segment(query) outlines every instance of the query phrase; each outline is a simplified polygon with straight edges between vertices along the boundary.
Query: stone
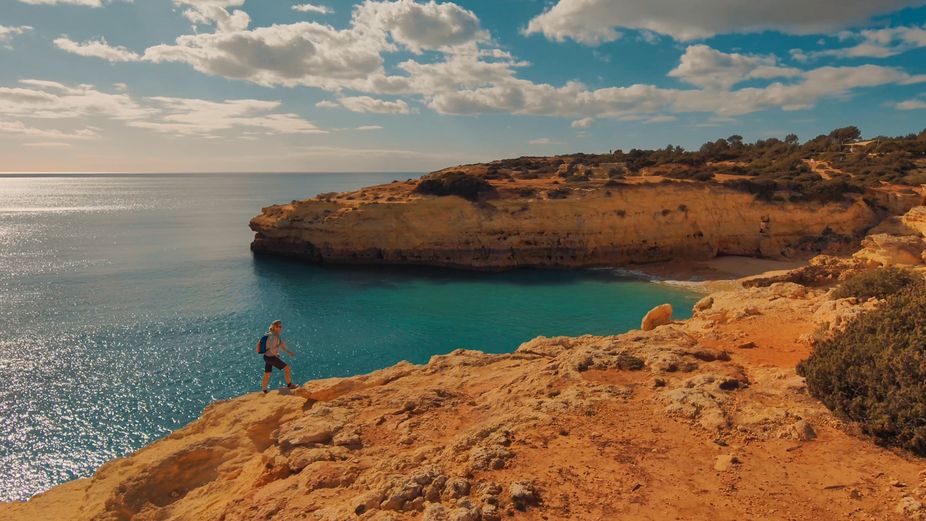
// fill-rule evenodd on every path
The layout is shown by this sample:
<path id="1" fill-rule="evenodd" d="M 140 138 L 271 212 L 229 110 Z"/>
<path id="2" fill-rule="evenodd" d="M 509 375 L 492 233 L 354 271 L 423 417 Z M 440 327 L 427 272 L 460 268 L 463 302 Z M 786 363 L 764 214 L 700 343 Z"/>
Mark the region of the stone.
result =
<path id="1" fill-rule="evenodd" d="M 756 343 L 752 341 L 748 341 L 750 342 L 741 343 L 736 346 L 739 349 L 753 349 L 757 347 Z"/>
<path id="2" fill-rule="evenodd" d="M 447 482 L 444 488 L 443 495 L 450 499 L 454 499 L 463 497 L 469 494 L 471 486 L 470 481 L 465 478 L 459 477 L 451 477 Z"/>
<path id="3" fill-rule="evenodd" d="M 714 303 L 714 299 L 712 296 L 708 296 L 701 299 L 696 303 L 694 304 L 693 309 L 694 313 L 706 311 L 712 307 Z"/>
<path id="4" fill-rule="evenodd" d="M 297 447 L 287 455 L 287 465 L 292 472 L 299 472 L 304 468 L 313 463 L 320 461 L 332 461 L 338 459 L 340 455 L 338 452 L 328 447 L 317 448 Z"/>
<path id="5" fill-rule="evenodd" d="M 332 438 L 342 427 L 343 423 L 330 419 L 320 418 L 313 416 L 306 416 L 297 420 L 288 423 L 282 427 L 278 437 L 281 444 L 285 446 L 295 446 L 325 443 L 329 442 Z"/>
<path id="6" fill-rule="evenodd" d="M 673 311 L 672 305 L 667 303 L 656 307 L 649 311 L 644 317 L 641 324 L 641 329 L 644 331 L 650 331 L 660 326 L 670 323 Z"/>
<path id="7" fill-rule="evenodd" d="M 784 438 L 802 441 L 809 441 L 814 439 L 818 436 L 811 424 L 805 420 L 798 420 L 798 421 L 785 427 L 779 434 L 779 438 Z"/>
<path id="8" fill-rule="evenodd" d="M 527 506 L 536 505 L 539 501 L 539 495 L 531 482 L 527 481 L 518 481 L 511 484 L 509 488 L 509 493 L 515 507 L 519 510 L 525 510 Z"/>
<path id="9" fill-rule="evenodd" d="M 424 509 L 422 517 L 422 521 L 447 521 L 448 517 L 447 509 L 441 504 L 433 503 L 426 506 Z"/>
<path id="10" fill-rule="evenodd" d="M 872 267 L 905 266 L 915 266 L 923 263 L 923 254 L 926 249 L 926 243 L 921 237 L 912 235 L 900 236 L 885 234 L 871 234 L 861 241 L 862 249 L 853 255 L 854 257 L 865 261 Z"/>
<path id="11" fill-rule="evenodd" d="M 905 226 L 917 232 L 922 236 L 926 236 L 926 206 L 918 206 L 910 209 L 907 213 L 902 216 L 901 221 Z"/>
<path id="12" fill-rule="evenodd" d="M 924 506 L 921 502 L 910 496 L 903 496 L 898 503 L 895 509 L 896 513 L 909 516 L 923 511 Z"/>
<path id="13" fill-rule="evenodd" d="M 724 472 L 728 470 L 734 466 L 739 464 L 740 460 L 735 455 L 731 454 L 722 454 L 717 457 L 715 461 L 714 467 L 715 471 Z"/>

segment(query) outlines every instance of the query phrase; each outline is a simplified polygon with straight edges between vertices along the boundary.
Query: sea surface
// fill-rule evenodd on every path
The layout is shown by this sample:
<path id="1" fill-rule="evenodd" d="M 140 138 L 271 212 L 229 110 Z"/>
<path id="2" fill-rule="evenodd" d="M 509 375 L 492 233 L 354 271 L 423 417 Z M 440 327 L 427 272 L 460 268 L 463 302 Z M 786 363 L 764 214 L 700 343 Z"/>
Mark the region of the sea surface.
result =
<path id="1" fill-rule="evenodd" d="M 310 266 L 293 260 L 251 256 L 248 222 L 264 205 L 413 177 L 419 174 L 211 174 L 195 175 L 0 176 L 0 474 L 0 500 L 22 500 L 62 482 L 91 475 L 104 461 L 128 454 L 196 418 L 209 402 L 259 390 L 263 362 L 254 352 L 255 342 L 273 319 L 284 321 L 284 338 L 297 355 L 291 362 L 295 381 L 368 372 L 404 360 L 419 363 L 462 346 L 497 353 L 514 351 L 520 343 L 539 335 L 615 334 L 637 326 L 648 308 L 670 301 L 684 317 L 698 296 L 681 289 L 636 278 L 621 270 L 521 271 L 493 274 L 410 268 L 342 268 Z M 282 376 L 275 372 L 271 386 L 282 385 Z"/>

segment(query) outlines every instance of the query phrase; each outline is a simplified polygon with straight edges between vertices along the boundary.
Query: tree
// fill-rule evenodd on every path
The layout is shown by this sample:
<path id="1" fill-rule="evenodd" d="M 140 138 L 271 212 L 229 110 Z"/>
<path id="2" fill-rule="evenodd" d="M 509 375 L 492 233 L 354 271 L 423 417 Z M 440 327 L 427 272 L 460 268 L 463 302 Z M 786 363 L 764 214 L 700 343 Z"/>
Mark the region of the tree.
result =
<path id="1" fill-rule="evenodd" d="M 829 137 L 841 144 L 861 139 L 861 133 L 858 127 L 854 126 L 848 126 L 833 130 L 829 135 Z"/>
<path id="2" fill-rule="evenodd" d="M 789 134 L 785 137 L 784 142 L 789 145 L 796 145 L 799 143 L 799 139 L 797 135 L 793 133 Z"/>

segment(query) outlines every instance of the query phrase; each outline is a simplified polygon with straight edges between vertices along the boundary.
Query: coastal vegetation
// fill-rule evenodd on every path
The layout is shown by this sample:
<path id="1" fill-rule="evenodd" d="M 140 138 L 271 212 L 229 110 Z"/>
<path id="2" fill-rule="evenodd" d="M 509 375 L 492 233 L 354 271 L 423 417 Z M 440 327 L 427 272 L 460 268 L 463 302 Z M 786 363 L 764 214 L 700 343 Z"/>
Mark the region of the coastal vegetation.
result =
<path id="1" fill-rule="evenodd" d="M 862 300 L 873 298 L 878 299 L 884 299 L 897 293 L 918 282 L 922 281 L 922 277 L 907 269 L 895 267 L 888 267 L 863 272 L 849 279 L 836 288 L 831 295 L 833 299 L 839 299 L 853 297 Z"/>
<path id="2" fill-rule="evenodd" d="M 889 185 L 916 186 L 926 183 L 926 131 L 895 137 L 880 136 L 863 141 L 859 127 L 851 126 L 836 129 L 803 142 L 795 134 L 747 142 L 739 134 L 706 142 L 695 151 L 674 145 L 652 150 L 634 149 L 627 151 L 619 149 L 600 154 L 581 153 L 551 157 L 522 157 L 475 165 L 466 165 L 426 176 L 419 186 L 418 193 L 441 195 L 456 192 L 471 200 L 479 193 L 490 190 L 472 177 L 486 181 L 507 182 L 526 180 L 546 180 L 565 184 L 573 189 L 594 188 L 600 185 L 612 187 L 646 178 L 650 181 L 712 183 L 752 194 L 758 199 L 771 202 L 840 202 L 849 194 L 862 194 L 869 188 Z M 438 180 L 437 176 L 452 176 Z"/>
<path id="3" fill-rule="evenodd" d="M 896 270 L 877 270 L 855 278 L 843 292 L 875 295 L 889 293 L 886 303 L 875 310 L 861 315 L 840 332 L 816 345 L 812 354 L 798 366 L 798 373 L 805 377 L 809 391 L 839 416 L 859 423 L 864 431 L 884 445 L 901 447 L 921 456 L 926 456 L 926 382 L 926 286 L 921 277 L 912 282 L 906 278 L 911 274 Z M 872 286 L 871 290 L 863 289 L 866 284 Z"/>
<path id="4" fill-rule="evenodd" d="M 456 195 L 472 201 L 478 200 L 480 194 L 494 191 L 493 186 L 483 178 L 461 172 L 446 172 L 420 181 L 414 190 L 420 194 L 443 196 Z"/>

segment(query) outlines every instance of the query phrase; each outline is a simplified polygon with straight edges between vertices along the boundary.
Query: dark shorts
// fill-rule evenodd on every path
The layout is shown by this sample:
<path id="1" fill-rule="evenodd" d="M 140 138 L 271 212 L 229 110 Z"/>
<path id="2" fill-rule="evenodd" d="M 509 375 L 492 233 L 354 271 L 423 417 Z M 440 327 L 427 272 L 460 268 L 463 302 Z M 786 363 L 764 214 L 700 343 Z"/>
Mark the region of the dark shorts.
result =
<path id="1" fill-rule="evenodd" d="M 274 367 L 281 370 L 288 366 L 278 357 L 272 356 L 268 356 L 264 355 L 265 367 L 264 372 L 268 373 L 271 372 Z"/>

